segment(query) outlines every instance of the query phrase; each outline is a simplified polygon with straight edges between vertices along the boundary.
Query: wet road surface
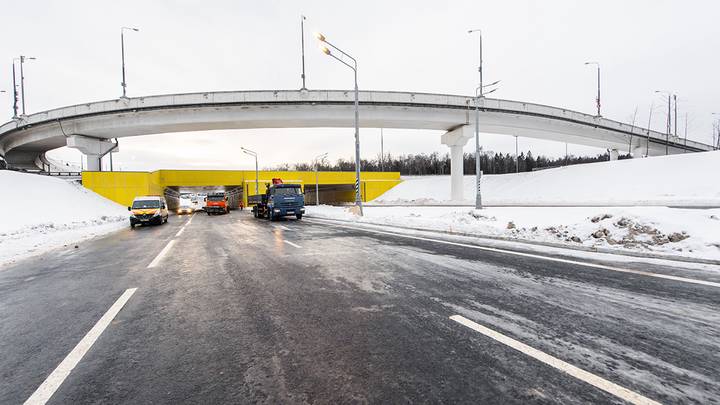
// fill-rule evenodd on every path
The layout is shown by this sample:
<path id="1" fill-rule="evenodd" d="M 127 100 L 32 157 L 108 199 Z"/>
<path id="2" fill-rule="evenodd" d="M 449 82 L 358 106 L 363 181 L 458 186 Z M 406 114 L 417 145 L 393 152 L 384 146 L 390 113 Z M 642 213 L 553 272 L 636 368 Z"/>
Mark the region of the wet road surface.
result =
<path id="1" fill-rule="evenodd" d="M 225 216 L 196 215 L 170 218 L 168 225 L 129 229 L 0 268 L 0 403 L 22 403 L 37 391 L 89 332 L 128 289 L 136 289 L 74 366 L 58 379 L 47 403 L 622 403 L 627 400 L 449 318 L 459 316 L 613 384 L 640 398 L 665 403 L 720 404 L 720 287 L 698 284 L 472 248 L 311 220 L 268 222 L 237 211 Z M 688 270 L 628 262 L 626 268 L 716 282 L 720 270 Z"/>

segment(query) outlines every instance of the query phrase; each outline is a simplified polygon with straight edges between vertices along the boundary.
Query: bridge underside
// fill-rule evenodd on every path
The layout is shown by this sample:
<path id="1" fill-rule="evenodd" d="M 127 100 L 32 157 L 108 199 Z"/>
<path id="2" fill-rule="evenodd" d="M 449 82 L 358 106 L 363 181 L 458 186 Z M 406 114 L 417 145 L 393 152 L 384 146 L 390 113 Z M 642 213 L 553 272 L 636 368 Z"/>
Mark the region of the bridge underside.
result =
<path id="1" fill-rule="evenodd" d="M 87 156 L 89 170 L 100 170 L 100 158 L 118 146 L 109 139 L 151 134 L 232 129 L 270 128 L 352 127 L 354 123 L 353 93 L 346 91 L 262 91 L 202 93 L 120 99 L 68 107 L 36 114 L 0 126 L 0 153 L 10 165 L 27 168 L 36 165 L 46 151 L 64 146 L 76 147 Z M 543 139 L 608 149 L 614 157 L 618 151 L 631 151 L 635 156 L 710 150 L 710 146 L 665 135 L 595 116 L 548 106 L 497 99 L 481 99 L 478 104 L 480 132 Z M 443 133 L 442 142 L 450 147 L 453 158 L 453 177 L 461 176 L 462 172 L 457 170 L 462 148 L 475 131 L 475 100 L 470 97 L 417 93 L 383 92 L 360 92 L 360 126 L 364 128 L 392 128 L 437 130 Z"/>

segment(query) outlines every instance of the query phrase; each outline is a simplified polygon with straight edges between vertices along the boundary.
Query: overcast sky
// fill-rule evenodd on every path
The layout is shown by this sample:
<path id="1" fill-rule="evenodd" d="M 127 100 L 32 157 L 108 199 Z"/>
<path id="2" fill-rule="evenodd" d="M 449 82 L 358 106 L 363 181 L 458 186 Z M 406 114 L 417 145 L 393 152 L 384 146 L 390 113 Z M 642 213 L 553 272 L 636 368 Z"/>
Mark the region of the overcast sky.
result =
<path id="1" fill-rule="evenodd" d="M 679 94 L 679 133 L 684 134 L 687 113 L 689 139 L 710 143 L 714 112 L 720 112 L 720 23 L 720 2 L 714 1 L 354 1 L 66 1 L 3 1 L 0 49 L 0 89 L 11 91 L 11 59 L 22 54 L 39 58 L 25 64 L 27 113 L 73 104 L 115 98 L 121 95 L 119 27 L 136 26 L 141 31 L 126 34 L 128 96 L 223 90 L 292 89 L 300 88 L 300 14 L 306 15 L 306 52 L 307 86 L 312 89 L 351 89 L 351 71 L 319 52 L 311 32 L 319 31 L 358 59 L 360 89 L 471 94 L 477 84 L 478 37 L 467 34 L 467 29 L 483 29 L 485 81 L 503 80 L 495 97 L 553 105 L 594 114 L 596 71 L 582 63 L 590 60 L 602 63 L 603 116 L 630 122 L 637 107 L 637 125 L 647 126 L 649 110 L 654 102 L 653 129 L 664 130 L 666 102 L 654 90 L 670 90 Z M 261 167 L 308 160 L 327 151 L 331 160 L 354 155 L 352 129 L 289 129 L 218 131 L 159 135 L 121 139 L 121 152 L 115 155 L 116 165 L 129 171 L 165 168 L 251 168 L 255 163 L 239 152 L 240 145 L 259 151 Z M 392 154 L 445 151 L 438 132 L 385 130 L 385 149 Z M 565 154 L 565 144 L 520 138 L 520 149 L 555 156 Z M 362 157 L 371 158 L 379 153 L 379 129 L 361 129 Z M 486 149 L 514 152 L 514 137 L 486 134 L 481 142 Z M 78 152 L 62 148 L 50 156 L 77 160 Z M 570 154 L 597 153 L 598 149 L 569 145 Z M 2 93 L 5 118 L 11 117 L 11 95 Z"/>

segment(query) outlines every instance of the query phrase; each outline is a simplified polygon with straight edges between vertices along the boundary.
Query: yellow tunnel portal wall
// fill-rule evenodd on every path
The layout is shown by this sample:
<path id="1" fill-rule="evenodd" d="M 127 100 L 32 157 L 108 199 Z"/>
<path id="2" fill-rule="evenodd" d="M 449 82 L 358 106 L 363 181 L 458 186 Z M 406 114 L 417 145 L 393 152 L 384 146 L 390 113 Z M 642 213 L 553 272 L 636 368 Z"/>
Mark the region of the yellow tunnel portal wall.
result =
<path id="1" fill-rule="evenodd" d="M 151 172 L 82 172 L 82 182 L 85 187 L 113 201 L 128 207 L 136 196 L 149 195 L 163 195 L 166 187 L 194 187 L 243 186 L 243 202 L 247 206 L 247 196 L 255 193 L 256 171 L 214 170 L 160 170 Z M 361 196 L 363 201 L 371 201 L 401 182 L 400 172 L 361 172 Z M 312 187 L 313 196 L 316 179 L 316 172 L 282 171 L 259 171 L 258 191 L 262 194 L 265 190 L 265 185 L 271 182 L 273 178 L 280 178 L 286 183 L 302 184 L 303 188 Z M 355 185 L 355 172 L 318 172 L 318 185 Z M 349 202 L 354 201 L 354 193 L 338 193 Z M 315 201 L 305 201 L 310 204 Z"/>

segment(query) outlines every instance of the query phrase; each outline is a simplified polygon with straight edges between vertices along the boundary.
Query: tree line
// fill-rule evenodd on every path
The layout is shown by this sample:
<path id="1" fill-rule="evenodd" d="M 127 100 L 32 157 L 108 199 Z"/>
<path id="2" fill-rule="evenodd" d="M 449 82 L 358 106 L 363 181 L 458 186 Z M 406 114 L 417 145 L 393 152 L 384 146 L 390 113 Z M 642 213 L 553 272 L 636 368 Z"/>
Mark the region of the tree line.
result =
<path id="1" fill-rule="evenodd" d="M 366 159 L 361 159 L 361 171 L 386 171 L 399 172 L 403 175 L 445 175 L 450 174 L 450 158 L 449 153 L 441 154 L 437 152 L 429 153 L 413 154 L 394 156 L 388 153 L 384 158 Z M 606 161 L 610 160 L 608 153 L 599 154 L 594 156 L 572 156 L 552 158 L 541 155 L 536 156 L 530 151 L 520 153 L 517 159 L 517 171 L 522 172 L 569 165 Z M 489 151 L 481 151 L 480 160 L 481 171 L 485 174 L 503 174 L 516 172 L 516 159 L 514 154 L 506 154 Z M 318 162 L 318 171 L 355 171 L 355 159 L 339 159 L 333 163 L 325 159 Z M 316 166 L 312 163 L 281 164 L 271 169 L 285 171 L 291 170 L 304 171 L 314 171 Z M 474 153 L 465 153 L 463 158 L 464 174 L 475 174 L 475 158 Z M 626 159 L 631 155 L 620 155 L 618 159 Z"/>

